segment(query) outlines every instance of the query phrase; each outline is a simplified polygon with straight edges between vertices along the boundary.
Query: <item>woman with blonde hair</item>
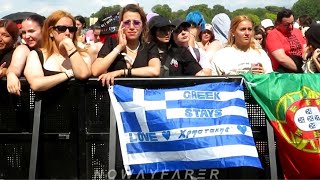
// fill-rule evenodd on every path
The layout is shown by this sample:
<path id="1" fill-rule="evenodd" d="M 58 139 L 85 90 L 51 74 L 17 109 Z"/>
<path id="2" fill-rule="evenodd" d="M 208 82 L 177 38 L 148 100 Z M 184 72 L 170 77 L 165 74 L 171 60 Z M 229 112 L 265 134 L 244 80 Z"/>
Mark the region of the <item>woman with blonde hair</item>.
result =
<path id="1" fill-rule="evenodd" d="M 213 59 L 213 61 L 219 69 L 223 75 L 236 75 L 249 72 L 256 74 L 267 73 L 272 72 L 271 62 L 266 52 L 261 49 L 256 47 L 256 44 L 253 39 L 254 37 L 253 24 L 251 19 L 247 16 L 241 15 L 242 16 L 237 16 L 232 19 L 228 39 L 227 46 L 216 53 Z"/>
<path id="2" fill-rule="evenodd" d="M 45 91 L 73 77 L 80 79 L 86 79 L 91 76 L 91 60 L 89 55 L 81 50 L 76 46 L 77 42 L 76 32 L 77 32 L 76 22 L 73 16 L 67 12 L 59 10 L 54 12 L 48 16 L 44 23 L 42 31 L 42 35 L 43 47 L 40 49 L 31 51 L 28 57 L 24 73 L 26 78 L 29 83 L 32 90 L 37 91 Z"/>
<path id="3" fill-rule="evenodd" d="M 114 78 L 122 76 L 125 77 L 152 77 L 159 76 L 161 63 L 160 62 L 158 48 L 154 42 L 147 43 L 148 35 L 146 21 L 147 21 L 146 16 L 142 8 L 135 4 L 129 4 L 123 8 L 120 13 L 120 26 L 118 32 L 118 42 L 110 38 L 106 40 L 103 46 L 98 54 L 98 58 L 94 62 L 92 66 L 92 72 L 94 76 L 99 76 L 98 80 L 102 80 L 102 85 L 112 85 L 114 82 Z"/>

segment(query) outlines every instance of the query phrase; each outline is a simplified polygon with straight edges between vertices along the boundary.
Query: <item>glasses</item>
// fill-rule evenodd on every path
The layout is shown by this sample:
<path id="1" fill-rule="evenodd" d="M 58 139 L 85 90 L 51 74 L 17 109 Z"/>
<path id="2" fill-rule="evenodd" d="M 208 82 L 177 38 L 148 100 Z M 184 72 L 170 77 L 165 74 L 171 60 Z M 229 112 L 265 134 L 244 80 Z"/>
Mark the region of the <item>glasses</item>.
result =
<path id="1" fill-rule="evenodd" d="M 173 32 L 179 34 L 183 31 L 189 32 L 189 28 L 187 27 L 180 27 Z"/>
<path id="2" fill-rule="evenodd" d="M 75 26 L 54 26 L 53 28 L 59 31 L 60 32 L 65 32 L 68 28 L 69 32 L 76 32 L 77 31 L 77 27 Z"/>
<path id="3" fill-rule="evenodd" d="M 164 33 L 172 33 L 173 32 L 173 28 L 171 27 L 166 26 L 164 27 L 160 27 L 158 30 L 159 32 Z"/>
<path id="4" fill-rule="evenodd" d="M 126 28 L 130 28 L 131 24 L 133 24 L 134 28 L 140 28 L 142 25 L 142 21 L 138 20 L 127 20 L 122 22 L 122 26 Z"/>
<path id="5" fill-rule="evenodd" d="M 294 22 L 286 24 L 281 24 L 285 27 L 290 27 L 294 25 Z"/>

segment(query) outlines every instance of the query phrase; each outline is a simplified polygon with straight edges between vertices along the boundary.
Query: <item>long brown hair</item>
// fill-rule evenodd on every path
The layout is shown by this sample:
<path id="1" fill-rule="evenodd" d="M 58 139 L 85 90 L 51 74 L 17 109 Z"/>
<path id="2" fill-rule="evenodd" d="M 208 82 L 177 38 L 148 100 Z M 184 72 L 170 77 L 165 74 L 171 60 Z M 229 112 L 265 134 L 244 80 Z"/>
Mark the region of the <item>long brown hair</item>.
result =
<path id="1" fill-rule="evenodd" d="M 76 26 L 76 22 L 73 16 L 69 13 L 65 11 L 59 10 L 52 13 L 52 14 L 47 17 L 45 21 L 42 29 L 43 47 L 47 52 L 48 57 L 52 55 L 54 52 L 54 48 L 55 44 L 54 39 L 50 36 L 51 32 L 52 34 L 53 28 L 60 19 L 64 17 L 67 17 L 71 19 L 73 23 L 73 26 Z M 75 45 L 77 45 L 77 41 L 76 34 L 75 32 L 72 40 L 73 41 Z"/>
<path id="2" fill-rule="evenodd" d="M 121 9 L 120 16 L 120 21 L 124 20 L 123 19 L 123 15 L 127 12 L 135 12 L 140 14 L 143 28 L 139 40 L 142 42 L 147 42 L 148 38 L 148 28 L 146 24 L 147 20 L 146 15 L 143 9 L 137 5 L 135 4 L 129 4 L 127 5 Z M 121 29 L 121 28 L 122 27 L 118 28 Z"/>
<path id="3" fill-rule="evenodd" d="M 231 21 L 231 23 L 228 37 L 228 41 L 227 45 L 229 46 L 233 46 L 235 43 L 235 37 L 232 35 L 236 30 L 240 23 L 244 21 L 248 21 L 251 22 L 251 23 L 253 27 L 253 23 L 250 17 L 248 16 L 242 15 L 241 15 L 234 17 Z M 253 39 L 254 37 L 254 33 L 252 33 L 252 36 L 250 40 L 250 47 L 254 49 L 256 49 L 256 47 L 255 43 Z"/>

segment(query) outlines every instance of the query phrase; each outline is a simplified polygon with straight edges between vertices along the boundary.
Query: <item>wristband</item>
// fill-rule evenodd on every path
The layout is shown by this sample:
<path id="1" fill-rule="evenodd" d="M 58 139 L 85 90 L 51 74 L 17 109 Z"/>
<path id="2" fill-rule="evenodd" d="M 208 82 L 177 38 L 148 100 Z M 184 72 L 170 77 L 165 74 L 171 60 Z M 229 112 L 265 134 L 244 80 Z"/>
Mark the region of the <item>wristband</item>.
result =
<path id="1" fill-rule="evenodd" d="M 75 54 L 77 51 L 78 50 L 75 50 L 67 56 L 70 58 L 71 58 L 71 56 Z"/>
<path id="2" fill-rule="evenodd" d="M 69 79 L 73 77 L 74 77 L 73 71 L 70 69 L 71 70 L 67 70 L 64 72 Z"/>
<path id="3" fill-rule="evenodd" d="M 114 51 L 118 54 L 120 54 L 120 50 L 116 47 L 112 50 Z"/>

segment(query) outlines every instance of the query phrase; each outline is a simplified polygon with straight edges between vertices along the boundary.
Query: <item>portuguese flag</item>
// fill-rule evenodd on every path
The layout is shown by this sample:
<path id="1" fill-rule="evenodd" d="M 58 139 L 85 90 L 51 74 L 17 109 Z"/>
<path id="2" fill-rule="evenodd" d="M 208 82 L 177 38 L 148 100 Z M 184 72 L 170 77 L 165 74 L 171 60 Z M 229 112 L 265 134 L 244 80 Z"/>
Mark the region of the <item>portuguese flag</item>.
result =
<path id="1" fill-rule="evenodd" d="M 285 179 L 320 179 L 320 147 L 319 143 L 320 137 L 320 114 L 319 110 L 320 106 L 320 74 L 288 74 L 271 73 L 261 75 L 245 74 L 243 75 L 247 82 L 247 87 L 260 106 L 261 106 L 268 117 L 276 135 L 278 151 Z"/>

